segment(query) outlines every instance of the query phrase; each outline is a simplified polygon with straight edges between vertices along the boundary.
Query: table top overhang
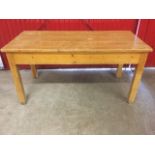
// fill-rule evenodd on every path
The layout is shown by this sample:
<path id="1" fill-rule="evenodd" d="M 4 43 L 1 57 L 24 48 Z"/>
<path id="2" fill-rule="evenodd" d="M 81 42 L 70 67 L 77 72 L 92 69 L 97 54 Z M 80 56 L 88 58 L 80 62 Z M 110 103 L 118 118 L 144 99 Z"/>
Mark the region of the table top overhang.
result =
<path id="1" fill-rule="evenodd" d="M 73 52 L 75 53 L 78 52 L 123 52 L 151 52 L 152 48 L 139 38 L 134 35 L 135 34 L 130 31 L 24 31 L 21 33 L 6 45 L 2 48 L 2 52 L 20 52 Z"/>

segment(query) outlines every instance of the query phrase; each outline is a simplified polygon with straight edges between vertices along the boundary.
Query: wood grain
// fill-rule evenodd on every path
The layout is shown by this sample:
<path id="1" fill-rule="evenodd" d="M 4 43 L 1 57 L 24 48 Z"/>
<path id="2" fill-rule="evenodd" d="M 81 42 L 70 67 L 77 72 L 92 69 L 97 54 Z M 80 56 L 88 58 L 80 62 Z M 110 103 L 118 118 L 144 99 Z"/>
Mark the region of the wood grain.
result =
<path id="1" fill-rule="evenodd" d="M 10 42 L 4 47 L 2 49 L 3 52 L 67 52 L 94 52 L 96 53 L 107 52 L 148 52 L 152 50 L 151 47 L 146 44 L 140 39 L 136 37 L 135 36 L 132 32 L 128 31 L 24 31 L 18 36 Z"/>
<path id="2" fill-rule="evenodd" d="M 100 54 L 78 54 L 66 54 L 58 53 L 60 54 L 52 53 L 54 54 L 48 53 L 23 53 L 17 54 L 19 53 L 14 53 L 14 59 L 16 64 L 119 64 L 128 63 L 137 64 L 139 60 L 140 54 L 138 53 L 123 53 L 125 54 L 119 53 L 112 53 L 104 54 L 106 53 Z"/>

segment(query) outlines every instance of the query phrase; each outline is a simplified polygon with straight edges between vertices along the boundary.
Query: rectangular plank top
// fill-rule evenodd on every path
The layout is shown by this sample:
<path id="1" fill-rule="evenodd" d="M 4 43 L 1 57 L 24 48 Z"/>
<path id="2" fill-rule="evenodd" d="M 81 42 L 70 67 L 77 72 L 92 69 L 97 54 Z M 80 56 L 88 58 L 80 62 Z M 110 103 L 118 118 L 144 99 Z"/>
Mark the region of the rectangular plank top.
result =
<path id="1" fill-rule="evenodd" d="M 128 31 L 24 31 L 21 33 L 14 39 L 2 48 L 2 52 L 57 52 L 75 52 L 108 52 L 151 52 L 152 48 L 139 38 L 135 36 L 132 32 Z"/>

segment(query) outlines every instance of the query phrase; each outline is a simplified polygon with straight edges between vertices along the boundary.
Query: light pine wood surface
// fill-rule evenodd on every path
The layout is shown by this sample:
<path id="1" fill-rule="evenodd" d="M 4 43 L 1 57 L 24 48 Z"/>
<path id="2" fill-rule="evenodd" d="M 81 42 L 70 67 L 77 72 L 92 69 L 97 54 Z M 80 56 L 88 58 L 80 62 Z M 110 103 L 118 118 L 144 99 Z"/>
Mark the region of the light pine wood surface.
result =
<path id="1" fill-rule="evenodd" d="M 37 71 L 35 65 L 40 64 L 118 64 L 118 69 L 116 75 L 118 78 L 122 77 L 122 70 L 123 64 L 137 64 L 137 68 L 131 86 L 128 99 L 128 103 L 133 103 L 135 99 L 142 75 L 145 63 L 148 53 L 152 51 L 152 48 L 131 32 L 129 31 L 25 31 L 21 33 L 14 39 L 2 48 L 1 50 L 6 53 L 10 66 L 19 99 L 19 101 L 23 104 L 25 103 L 26 99 L 19 71 L 18 70 L 17 65 L 24 64 L 30 64 L 33 78 L 37 78 Z"/>
<path id="2" fill-rule="evenodd" d="M 2 51 L 7 52 L 61 52 L 75 52 L 80 52 L 84 53 L 91 52 L 97 53 L 95 52 L 146 52 L 150 51 L 150 47 L 146 44 L 140 39 L 136 37 L 135 36 L 132 32 L 128 31 L 25 31 L 20 34 L 2 49 Z"/>

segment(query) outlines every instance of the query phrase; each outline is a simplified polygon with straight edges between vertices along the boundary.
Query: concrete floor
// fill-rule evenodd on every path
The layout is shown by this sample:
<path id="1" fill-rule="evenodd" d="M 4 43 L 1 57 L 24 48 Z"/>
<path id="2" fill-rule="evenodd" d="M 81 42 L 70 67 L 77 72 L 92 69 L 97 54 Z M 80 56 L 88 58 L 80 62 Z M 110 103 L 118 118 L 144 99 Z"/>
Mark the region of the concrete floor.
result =
<path id="1" fill-rule="evenodd" d="M 23 106 L 19 104 L 11 76 L 10 71 L 0 71 L 0 134 L 155 134 L 155 70 L 145 70 L 141 85 L 134 105 L 128 105 L 127 100 L 128 92 L 131 80 L 133 75 L 131 71 L 125 71 L 122 79 L 115 78 L 115 69 L 106 71 L 101 69 L 93 70 L 86 70 L 82 69 L 76 70 L 62 70 L 39 70 L 39 79 L 32 79 L 30 70 L 22 70 L 21 72 L 26 93 L 28 96 L 27 104 Z"/>

